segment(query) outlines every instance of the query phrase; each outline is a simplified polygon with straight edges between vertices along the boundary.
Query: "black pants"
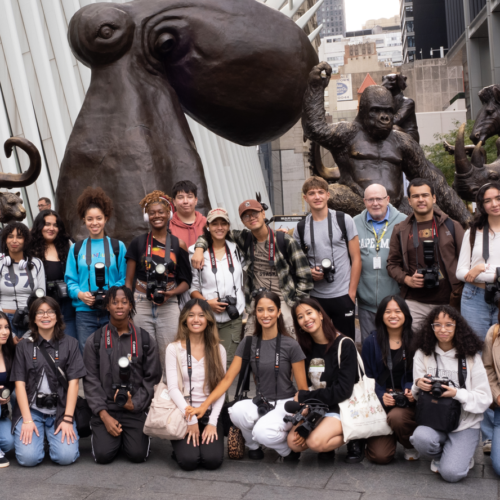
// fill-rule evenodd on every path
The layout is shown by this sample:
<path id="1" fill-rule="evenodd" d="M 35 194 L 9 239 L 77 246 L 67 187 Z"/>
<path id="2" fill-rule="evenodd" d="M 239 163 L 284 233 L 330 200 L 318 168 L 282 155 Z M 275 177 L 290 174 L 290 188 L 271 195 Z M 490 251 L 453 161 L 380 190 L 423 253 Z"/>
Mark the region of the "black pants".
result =
<path id="1" fill-rule="evenodd" d="M 318 301 L 328 315 L 332 320 L 334 325 L 340 332 L 355 341 L 355 305 L 349 295 L 347 293 L 346 295 L 334 298 L 325 298 L 311 297 Z"/>
<path id="2" fill-rule="evenodd" d="M 122 425 L 122 432 L 119 436 L 115 437 L 108 433 L 104 424 L 100 417 L 93 415 L 91 419 L 92 441 L 92 450 L 96 463 L 103 464 L 111 463 L 119 452 L 121 447 L 124 454 L 131 462 L 138 463 L 145 462 L 149 454 L 150 438 L 143 433 L 144 424 L 146 419 L 146 413 L 132 413 L 126 410 L 120 411 L 111 411 L 107 412 Z"/>
<path id="3" fill-rule="evenodd" d="M 191 471 L 196 469 L 201 466 L 209 470 L 214 470 L 218 468 L 222 465 L 224 454 L 224 433 L 221 419 L 219 417 L 217 428 L 218 439 L 208 444 L 201 444 L 203 430 L 205 426 L 199 423 L 200 435 L 200 446 L 193 447 L 192 441 L 187 445 L 187 437 L 182 440 L 171 441 L 175 454 L 178 465 L 184 470 Z"/>

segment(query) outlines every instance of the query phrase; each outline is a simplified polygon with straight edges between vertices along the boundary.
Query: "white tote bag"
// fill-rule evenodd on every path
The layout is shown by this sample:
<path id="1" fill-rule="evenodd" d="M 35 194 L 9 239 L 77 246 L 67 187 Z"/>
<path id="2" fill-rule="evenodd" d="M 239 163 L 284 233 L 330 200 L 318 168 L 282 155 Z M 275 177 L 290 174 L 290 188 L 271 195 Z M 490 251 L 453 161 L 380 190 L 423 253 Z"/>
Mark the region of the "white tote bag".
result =
<path id="1" fill-rule="evenodd" d="M 352 396 L 339 404 L 340 413 L 343 430 L 344 440 L 346 443 L 355 439 L 364 439 L 375 436 L 389 435 L 394 433 L 387 423 L 387 415 L 381 404 L 375 391 L 375 380 L 367 377 L 364 370 L 364 365 L 361 356 L 357 352 L 359 382 L 354 385 Z M 340 342 L 338 350 L 338 362 L 340 371 L 341 353 L 342 342 L 347 338 L 343 338 Z M 346 341 L 353 341 L 349 339 Z"/>

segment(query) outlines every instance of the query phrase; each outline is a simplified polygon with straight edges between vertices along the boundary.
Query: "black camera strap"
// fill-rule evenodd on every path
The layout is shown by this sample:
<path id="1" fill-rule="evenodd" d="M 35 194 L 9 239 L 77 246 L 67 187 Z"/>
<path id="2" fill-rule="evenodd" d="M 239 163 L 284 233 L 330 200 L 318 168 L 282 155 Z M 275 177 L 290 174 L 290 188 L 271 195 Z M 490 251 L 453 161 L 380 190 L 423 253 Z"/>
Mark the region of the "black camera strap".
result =
<path id="1" fill-rule="evenodd" d="M 310 236 L 311 244 L 313 252 L 313 257 L 314 267 L 316 268 L 315 244 L 314 229 L 314 221 L 311 214 L 309 222 L 310 230 Z M 332 252 L 332 267 L 335 268 L 334 261 L 333 243 L 332 222 L 332 218 L 330 210 L 328 210 L 328 229 L 330 244 Z"/>
<path id="2" fill-rule="evenodd" d="M 486 265 L 489 258 L 489 226 L 488 221 L 486 221 L 483 228 L 483 244 L 482 255 Z M 471 261 L 472 259 L 472 250 L 471 252 Z"/>
<path id="3" fill-rule="evenodd" d="M 68 388 L 68 382 L 62 371 L 59 367 L 59 341 L 55 340 L 53 341 L 54 353 L 54 358 L 47 352 L 46 347 L 43 340 L 39 347 L 34 344 L 33 356 L 33 360 L 36 371 L 37 355 L 37 349 L 39 350 L 46 361 L 51 368 L 55 375 L 58 382 L 63 388 L 66 392 Z"/>
<path id="4" fill-rule="evenodd" d="M 389 352 L 389 356 L 387 356 L 387 366 L 389 370 L 392 384 L 393 390 L 396 389 L 396 388 L 393 377 L 393 365 L 392 356 L 391 352 Z M 405 353 L 405 349 L 404 348 L 402 353 L 403 357 L 404 365 L 404 371 L 403 380 L 404 380 L 402 389 L 404 392 L 404 384 L 406 381 L 407 362 Z"/>
<path id="5" fill-rule="evenodd" d="M 420 244 L 418 230 L 418 226 L 415 216 L 413 222 L 413 245 L 415 249 L 415 255 L 417 271 L 419 266 L 418 259 L 418 249 Z M 434 216 L 432 224 L 432 231 L 434 246 L 434 254 L 435 262 L 438 263 L 438 252 L 439 236 L 437 226 L 437 222 Z"/>
<path id="6" fill-rule="evenodd" d="M 281 333 L 278 332 L 276 339 L 275 364 L 274 368 L 275 378 L 275 403 L 278 399 L 278 381 L 280 361 Z M 259 368 L 260 360 L 260 354 L 262 338 L 262 335 L 260 335 L 257 340 L 255 355 L 255 362 L 256 366 L 255 381 L 257 386 L 257 390 L 258 394 L 262 395 L 260 388 L 260 372 Z"/>
<path id="7" fill-rule="evenodd" d="M 460 388 L 465 388 L 466 386 L 467 372 L 467 367 L 466 358 L 459 358 L 458 361 L 458 377 Z M 436 377 L 440 377 L 439 376 L 438 362 L 435 350 L 434 352 L 434 357 L 436 364 Z M 454 382 L 450 380 L 450 382 L 452 382 L 453 383 Z"/>
<path id="8" fill-rule="evenodd" d="M 216 282 L 217 295 L 220 302 L 220 296 L 218 287 L 217 272 L 217 262 L 213 246 L 208 248 L 211 263 L 212 273 L 214 274 L 215 284 Z M 234 273 L 234 266 L 232 257 L 231 252 L 226 241 L 225 246 L 226 257 L 228 265 L 228 268 L 232 276 L 233 284 L 233 288 L 236 297 L 237 289 L 235 284 Z"/>
<path id="9" fill-rule="evenodd" d="M 190 406 L 192 406 L 192 386 L 191 382 L 192 376 L 192 359 L 190 342 L 189 335 L 186 339 L 186 343 L 187 363 L 187 367 L 189 382 L 189 390 Z"/>
<path id="10" fill-rule="evenodd" d="M 87 237 L 86 252 L 86 263 L 88 267 L 88 281 L 89 293 L 91 290 L 91 284 L 90 279 L 92 259 L 92 239 Z M 108 283 L 109 281 L 109 277 L 110 257 L 110 253 L 108 237 L 104 235 L 103 239 L 105 266 L 108 270 Z"/>
<path id="11" fill-rule="evenodd" d="M 131 349 L 130 349 L 132 357 L 138 358 L 137 339 L 137 333 L 135 327 L 133 323 L 129 323 L 129 328 L 131 328 L 132 332 L 130 336 Z M 111 348 L 112 350 L 113 346 L 112 335 L 111 328 L 109 328 L 109 322 L 105 328 L 105 349 Z"/>
<path id="12" fill-rule="evenodd" d="M 276 238 L 272 229 L 268 227 L 268 262 L 271 268 L 275 265 Z M 255 253 L 254 244 L 254 237 L 252 233 L 251 238 L 250 257 L 253 264 L 255 257 L 254 251 Z"/>

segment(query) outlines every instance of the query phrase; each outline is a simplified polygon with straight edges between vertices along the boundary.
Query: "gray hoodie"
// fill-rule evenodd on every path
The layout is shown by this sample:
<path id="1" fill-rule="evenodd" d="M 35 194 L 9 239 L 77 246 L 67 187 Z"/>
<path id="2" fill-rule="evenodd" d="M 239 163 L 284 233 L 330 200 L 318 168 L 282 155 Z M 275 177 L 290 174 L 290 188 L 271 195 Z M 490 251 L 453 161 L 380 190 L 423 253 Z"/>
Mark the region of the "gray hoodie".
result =
<path id="1" fill-rule="evenodd" d="M 381 259 L 381 268 L 377 270 L 373 269 L 373 258 L 377 256 L 375 240 L 371 222 L 367 222 L 367 209 L 353 218 L 358 232 L 362 263 L 362 270 L 357 292 L 358 307 L 376 313 L 378 306 L 382 299 L 389 295 L 395 295 L 399 294 L 399 286 L 396 281 L 389 276 L 386 269 L 387 260 L 389 253 L 390 241 L 394 226 L 405 220 L 407 216 L 399 211 L 389 203 L 389 224 L 380 244 L 380 249 L 378 254 Z"/>

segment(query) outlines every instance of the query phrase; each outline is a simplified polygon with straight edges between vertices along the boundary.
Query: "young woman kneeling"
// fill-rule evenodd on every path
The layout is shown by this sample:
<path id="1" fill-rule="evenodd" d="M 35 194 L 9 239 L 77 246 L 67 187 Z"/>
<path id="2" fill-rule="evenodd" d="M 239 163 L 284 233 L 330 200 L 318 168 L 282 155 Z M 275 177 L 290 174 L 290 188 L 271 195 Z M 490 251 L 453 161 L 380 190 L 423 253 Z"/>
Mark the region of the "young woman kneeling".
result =
<path id="1" fill-rule="evenodd" d="M 329 408 L 328 412 L 306 439 L 300 436 L 294 429 L 288 436 L 288 444 L 294 452 L 299 453 L 309 448 L 313 451 L 319 453 L 318 458 L 325 460 L 333 459 L 335 455 L 335 450 L 344 444 L 342 424 L 340 418 L 339 403 L 350 397 L 355 383 L 358 377 L 357 353 L 354 343 L 349 339 L 342 342 L 340 364 L 338 362 L 338 351 L 341 341 L 346 337 L 336 330 L 331 320 L 317 301 L 311 298 L 304 298 L 297 301 L 292 310 L 292 314 L 298 341 L 306 355 L 306 366 L 309 380 L 310 390 L 299 390 L 295 396 L 295 401 L 306 403 L 310 399 L 316 399 L 326 404 Z"/>
<path id="2" fill-rule="evenodd" d="M 452 307 L 443 305 L 433 309 L 425 321 L 417 337 L 413 371 L 414 383 L 412 391 L 416 400 L 422 391 L 431 391 L 432 385 L 426 375 L 449 378 L 453 383 L 442 384 L 443 393 L 440 398 L 453 398 L 461 403 L 461 414 L 459 423 L 456 429 L 448 433 L 437 431 L 430 427 L 421 425 L 417 427 L 410 441 L 420 454 L 432 459 L 431 470 L 438 473 L 448 482 L 456 482 L 466 477 L 469 471 L 474 465 L 473 456 L 479 440 L 480 426 L 484 413 L 489 407 L 492 401 L 492 396 L 486 372 L 481 357 L 482 343 L 462 316 Z M 467 372 L 465 387 L 460 388 L 458 370 L 462 368 L 462 359 L 465 359 Z"/>
<path id="3" fill-rule="evenodd" d="M 298 454 L 293 453 L 287 443 L 287 434 L 291 427 L 291 423 L 284 423 L 283 418 L 287 413 L 284 408 L 286 402 L 292 400 L 296 391 L 292 382 L 292 374 L 300 390 L 307 390 L 307 382 L 304 367 L 304 355 L 298 343 L 288 335 L 281 313 L 279 296 L 272 292 L 265 290 L 255 296 L 255 309 L 256 329 L 254 335 L 243 340 L 237 348 L 234 359 L 224 378 L 203 404 L 197 408 L 190 407 L 186 408 L 186 415 L 201 418 L 205 413 L 210 405 L 224 395 L 240 372 L 246 343 L 251 342 L 250 366 L 256 380 L 257 396 L 252 400 L 244 400 L 236 403 L 229 410 L 232 423 L 241 430 L 249 451 L 249 458 L 257 460 L 264 458 L 262 446 L 276 450 L 283 458 L 298 459 Z M 271 407 L 268 412 L 263 411 L 265 406 Z M 275 363 L 277 357 L 279 362 Z"/>
<path id="4" fill-rule="evenodd" d="M 225 375 L 226 359 L 226 349 L 220 344 L 214 315 L 208 303 L 200 299 L 192 299 L 185 304 L 180 316 L 177 339 L 166 348 L 166 373 L 170 396 L 180 410 L 184 411 L 188 404 L 179 388 L 177 363 L 179 359 L 183 380 L 183 386 L 189 388 L 189 404 L 198 406 L 206 400 L 207 394 L 214 390 Z M 181 468 L 189 471 L 194 470 L 200 465 L 209 470 L 217 469 L 221 466 L 224 454 L 224 431 L 219 417 L 224 401 L 223 395 L 212 406 L 211 412 L 204 415 L 202 419 L 192 418 L 188 420 L 188 432 L 184 439 L 172 441 L 175 459 Z M 188 370 L 192 370 L 191 377 Z"/>

